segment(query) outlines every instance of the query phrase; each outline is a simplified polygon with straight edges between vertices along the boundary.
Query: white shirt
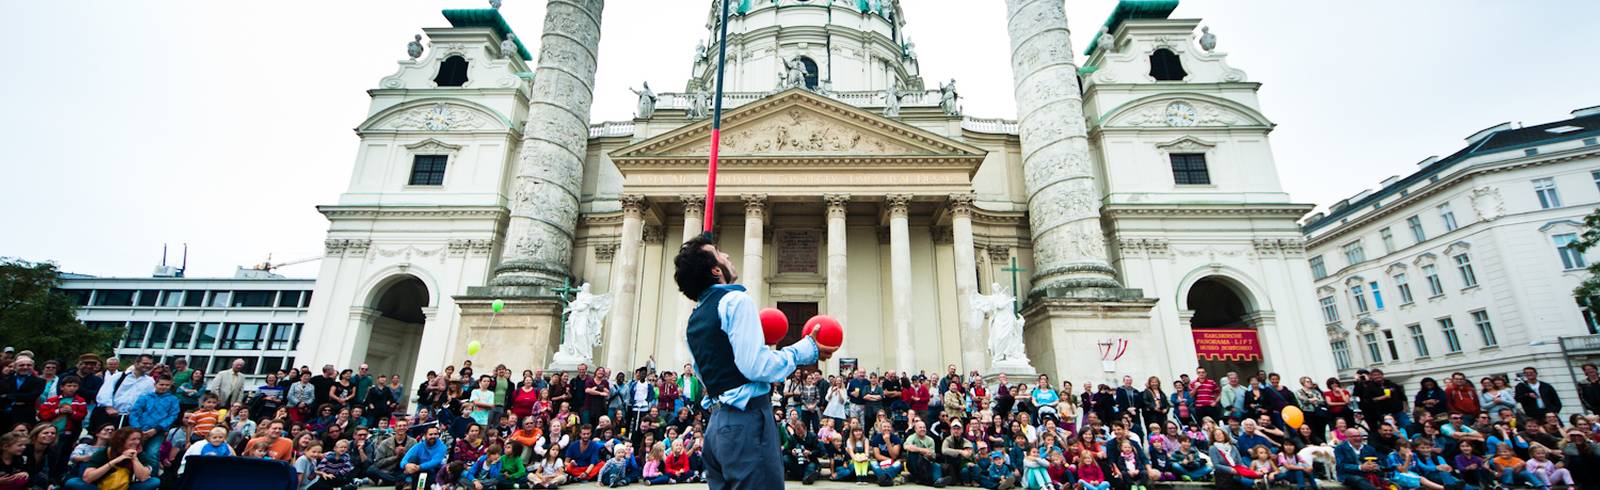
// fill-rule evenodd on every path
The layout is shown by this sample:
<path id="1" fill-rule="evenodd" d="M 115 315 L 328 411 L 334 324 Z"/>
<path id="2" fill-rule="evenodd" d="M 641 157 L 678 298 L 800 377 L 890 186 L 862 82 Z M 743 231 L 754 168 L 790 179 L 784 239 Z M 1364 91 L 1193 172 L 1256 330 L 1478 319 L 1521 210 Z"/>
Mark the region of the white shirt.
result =
<path id="1" fill-rule="evenodd" d="M 97 405 L 114 407 L 121 414 L 127 414 L 141 395 L 154 391 L 155 382 L 153 377 L 146 375 L 140 376 L 133 372 L 130 367 L 130 371 L 123 372 L 107 376 L 96 397 Z M 117 388 L 117 381 L 126 377 L 119 388 Z"/>

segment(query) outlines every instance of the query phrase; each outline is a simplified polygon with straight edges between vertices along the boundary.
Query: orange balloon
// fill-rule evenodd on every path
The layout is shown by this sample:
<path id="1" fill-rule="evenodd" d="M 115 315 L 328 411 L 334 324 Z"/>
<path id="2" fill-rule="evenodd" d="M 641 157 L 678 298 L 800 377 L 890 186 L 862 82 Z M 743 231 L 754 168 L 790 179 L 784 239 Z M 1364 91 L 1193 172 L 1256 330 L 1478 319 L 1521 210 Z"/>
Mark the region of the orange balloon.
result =
<path id="1" fill-rule="evenodd" d="M 1282 410 L 1282 419 L 1288 426 L 1294 429 L 1298 429 L 1304 422 L 1304 414 L 1297 406 L 1289 405 Z"/>

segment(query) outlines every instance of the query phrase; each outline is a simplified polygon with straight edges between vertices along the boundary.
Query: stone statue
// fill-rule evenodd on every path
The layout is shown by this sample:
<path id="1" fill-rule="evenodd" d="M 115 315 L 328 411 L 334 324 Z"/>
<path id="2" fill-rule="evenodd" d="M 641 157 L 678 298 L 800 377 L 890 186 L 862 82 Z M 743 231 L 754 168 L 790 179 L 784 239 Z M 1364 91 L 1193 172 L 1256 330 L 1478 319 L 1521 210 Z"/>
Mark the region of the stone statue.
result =
<path id="1" fill-rule="evenodd" d="M 492 9 L 500 9 L 502 5 L 502 0 L 489 0 L 489 3 Z"/>
<path id="2" fill-rule="evenodd" d="M 988 319 L 989 343 L 988 347 L 994 366 L 1028 366 L 1029 362 L 1025 352 L 1023 333 L 1023 318 L 1014 311 L 1015 298 L 1004 290 L 999 284 L 992 284 L 991 290 L 995 292 L 987 296 L 975 294 L 971 297 L 971 325 L 983 325 L 985 315 Z"/>
<path id="3" fill-rule="evenodd" d="M 949 83 L 940 85 L 941 100 L 940 104 L 946 114 L 952 116 L 960 116 L 960 111 L 958 105 L 958 94 L 956 90 L 956 83 L 955 79 L 951 79 Z"/>
<path id="4" fill-rule="evenodd" d="M 707 117 L 709 104 L 709 95 L 703 86 L 696 86 L 694 90 L 689 94 L 689 107 L 687 111 L 687 117 L 692 120 L 703 119 Z"/>
<path id="5" fill-rule="evenodd" d="M 1209 53 L 1215 49 L 1216 43 L 1216 35 L 1209 33 L 1209 26 L 1204 26 L 1201 28 L 1202 34 L 1199 38 L 1199 44 L 1203 50 Z"/>
<path id="6" fill-rule="evenodd" d="M 796 55 L 788 60 L 785 64 L 786 69 L 783 80 L 783 88 L 805 87 L 807 70 L 800 56 Z"/>
<path id="7" fill-rule="evenodd" d="M 508 33 L 506 38 L 500 42 L 500 53 L 502 57 L 510 59 L 515 58 L 520 56 L 519 50 L 516 43 L 516 35 L 513 33 Z"/>
<path id="8" fill-rule="evenodd" d="M 1107 53 L 1115 53 L 1116 51 L 1115 40 L 1107 26 L 1102 26 L 1099 32 L 1097 43 L 1099 48 L 1103 50 Z"/>
<path id="9" fill-rule="evenodd" d="M 407 52 L 411 60 L 416 60 L 423 54 L 422 35 L 418 34 L 414 36 L 414 40 L 408 43 L 407 48 Z"/>
<path id="10" fill-rule="evenodd" d="M 883 94 L 886 101 L 884 112 L 885 117 L 898 117 L 900 113 L 900 101 L 902 93 L 896 84 L 892 83 L 884 89 Z"/>
<path id="11" fill-rule="evenodd" d="M 707 58 L 708 54 L 707 48 L 704 41 L 700 39 L 697 43 L 695 50 L 696 55 L 695 56 L 695 61 L 704 60 Z"/>
<path id="12" fill-rule="evenodd" d="M 908 40 L 903 46 L 903 57 L 907 59 L 916 59 L 915 43 Z"/>
<path id="13" fill-rule="evenodd" d="M 589 292 L 590 284 L 583 283 L 573 300 L 568 303 L 564 312 L 567 316 L 565 337 L 553 360 L 560 364 L 570 363 L 575 364 L 592 362 L 593 348 L 601 344 L 600 334 L 604 317 L 612 307 L 612 294 L 595 295 Z"/>
<path id="14" fill-rule="evenodd" d="M 652 117 L 658 97 L 649 87 L 647 81 L 643 83 L 643 90 L 635 90 L 630 87 L 629 90 L 638 95 L 637 110 L 637 118 L 646 119 Z"/>

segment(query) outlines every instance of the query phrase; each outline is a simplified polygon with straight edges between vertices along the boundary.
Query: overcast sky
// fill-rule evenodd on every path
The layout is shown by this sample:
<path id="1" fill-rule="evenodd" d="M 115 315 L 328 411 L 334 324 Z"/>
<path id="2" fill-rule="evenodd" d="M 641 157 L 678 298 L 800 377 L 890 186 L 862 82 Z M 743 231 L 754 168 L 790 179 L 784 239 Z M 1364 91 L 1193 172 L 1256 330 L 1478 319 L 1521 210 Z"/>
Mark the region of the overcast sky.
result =
<path id="1" fill-rule="evenodd" d="M 242 2 L 73 0 L 0 2 L 0 41 L 12 53 L 0 78 L 0 100 L 11 115 L 0 119 L 5 151 L 0 158 L 0 256 L 55 261 L 68 271 L 104 276 L 145 276 L 158 261 L 162 243 L 190 245 L 190 277 L 231 275 L 234 267 L 259 262 L 270 252 L 279 262 L 321 254 L 326 222 L 313 206 L 335 202 L 348 182 L 358 145 L 352 128 L 362 120 L 369 102 L 365 92 L 395 70 L 408 42 L 422 27 L 446 26 L 439 9 L 487 6 L 485 1 L 370 0 Z M 1600 66 L 1591 57 L 1600 1 L 1358 1 L 1184 0 L 1173 17 L 1203 18 L 1233 65 L 1260 83 L 1263 111 L 1279 125 L 1271 137 L 1283 184 L 1296 200 L 1325 206 L 1393 175 L 1412 172 L 1416 161 L 1458 150 L 1467 134 L 1503 121 L 1544 122 L 1565 118 L 1572 109 L 1600 104 Z M 646 79 L 665 91 L 683 87 L 696 39 L 703 39 L 708 0 L 611 0 L 605 10 L 594 121 L 629 119 L 635 99 L 625 88 Z M 968 115 L 1015 117 L 1001 0 L 901 0 L 926 80 L 958 79 Z M 1075 50 L 1081 52 L 1114 5 L 1113 0 L 1068 1 Z M 506 0 L 502 13 L 527 42 L 536 44 L 543 15 L 543 0 Z M 291 276 L 313 276 L 314 264 L 282 269 Z"/>

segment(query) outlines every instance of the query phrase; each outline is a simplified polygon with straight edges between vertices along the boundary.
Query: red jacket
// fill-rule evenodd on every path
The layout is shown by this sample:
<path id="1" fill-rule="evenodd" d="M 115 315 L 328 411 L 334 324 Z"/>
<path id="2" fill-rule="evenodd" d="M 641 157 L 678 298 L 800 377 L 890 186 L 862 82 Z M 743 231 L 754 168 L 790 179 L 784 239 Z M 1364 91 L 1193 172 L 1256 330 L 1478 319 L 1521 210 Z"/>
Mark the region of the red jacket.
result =
<path id="1" fill-rule="evenodd" d="M 690 471 L 688 451 L 685 451 L 676 455 L 671 454 L 665 455 L 665 472 L 670 476 L 674 476 L 683 475 Z"/>
<path id="2" fill-rule="evenodd" d="M 1453 383 L 1446 389 L 1447 407 L 1449 411 L 1462 414 L 1469 418 L 1474 417 L 1481 411 L 1477 390 L 1469 386 Z"/>
<path id="3" fill-rule="evenodd" d="M 87 413 L 87 404 L 83 397 L 75 395 L 70 399 L 63 401 L 61 395 L 56 395 L 37 405 L 37 418 L 42 422 L 54 421 L 58 416 L 66 416 L 66 426 L 62 432 L 66 434 L 75 434 Z"/>

